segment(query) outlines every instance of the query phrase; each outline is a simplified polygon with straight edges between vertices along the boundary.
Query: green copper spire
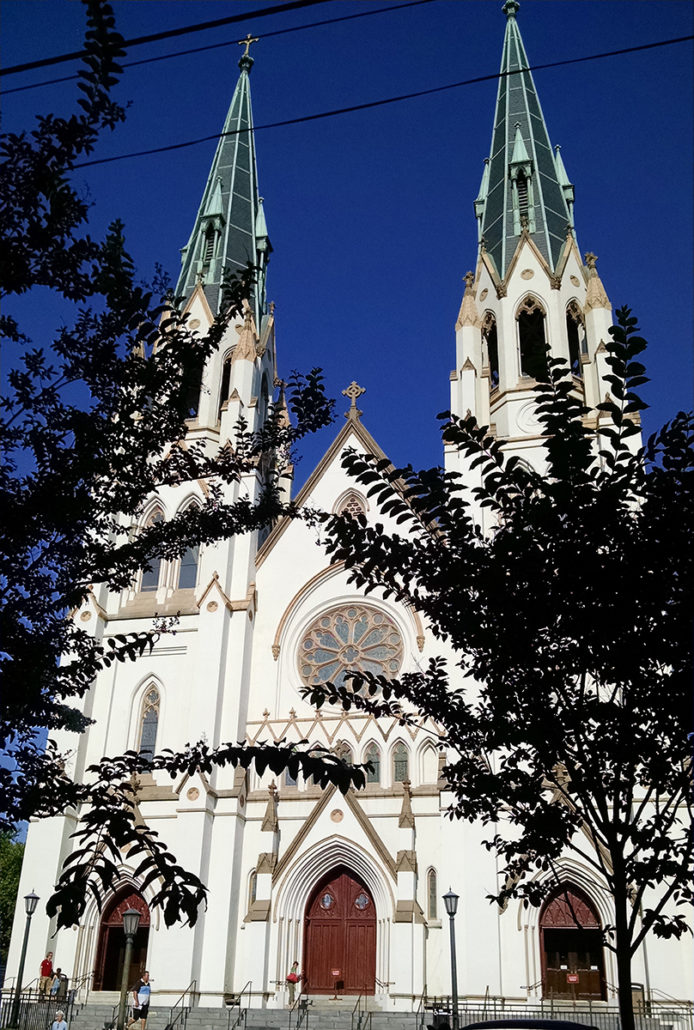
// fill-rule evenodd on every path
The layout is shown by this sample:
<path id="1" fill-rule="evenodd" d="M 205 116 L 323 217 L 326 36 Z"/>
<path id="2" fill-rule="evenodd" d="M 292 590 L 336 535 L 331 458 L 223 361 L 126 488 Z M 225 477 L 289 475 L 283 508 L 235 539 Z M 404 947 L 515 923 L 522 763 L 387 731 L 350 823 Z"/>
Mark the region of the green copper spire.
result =
<path id="1" fill-rule="evenodd" d="M 255 41 L 249 37 L 243 43 L 246 49 L 239 62 L 240 74 L 218 144 L 189 242 L 182 252 L 182 267 L 176 293 L 187 298 L 200 281 L 213 313 L 218 314 L 222 298 L 221 287 L 224 273 L 243 270 L 249 262 L 260 267 L 251 306 L 258 329 L 265 309 L 265 268 L 271 249 L 258 189 L 249 75 L 254 62 L 249 53 L 250 44 Z"/>
<path id="2" fill-rule="evenodd" d="M 504 278 L 522 231 L 527 231 L 554 271 L 572 219 L 569 204 L 573 202 L 573 191 L 560 158 L 556 161 L 552 151 L 547 130 L 516 19 L 519 6 L 518 0 L 507 0 L 503 7 L 507 20 L 490 155 L 481 190 L 475 204 L 475 212 L 480 224 L 480 235 L 487 253 L 492 257 L 500 277 Z"/>

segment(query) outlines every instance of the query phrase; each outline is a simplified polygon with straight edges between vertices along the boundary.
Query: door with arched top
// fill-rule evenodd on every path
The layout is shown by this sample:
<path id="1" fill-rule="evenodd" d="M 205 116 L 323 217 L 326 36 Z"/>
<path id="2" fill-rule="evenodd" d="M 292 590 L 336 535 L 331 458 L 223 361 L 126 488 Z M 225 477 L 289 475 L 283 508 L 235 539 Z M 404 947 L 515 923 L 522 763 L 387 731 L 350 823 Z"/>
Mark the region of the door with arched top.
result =
<path id="1" fill-rule="evenodd" d="M 125 956 L 125 935 L 123 929 L 123 911 L 134 908 L 141 914 L 138 930 L 133 942 L 133 950 L 128 976 L 128 986 L 136 983 L 146 967 L 150 920 L 149 908 L 141 894 L 129 885 L 115 894 L 104 908 L 101 919 L 94 974 L 94 990 L 103 990 L 107 991 L 120 990 Z"/>
<path id="2" fill-rule="evenodd" d="M 331 994 L 336 991 L 341 994 L 373 994 L 375 989 L 376 913 L 371 891 L 359 876 L 344 866 L 339 866 L 323 877 L 316 886 L 308 901 L 305 914 L 304 967 L 305 978 L 304 991 L 309 994 Z"/>
<path id="3" fill-rule="evenodd" d="M 543 996 L 549 998 L 606 1000 L 602 936 L 598 914 L 588 896 L 576 886 L 566 885 L 557 890 L 544 904 L 540 917 L 543 981 Z"/>

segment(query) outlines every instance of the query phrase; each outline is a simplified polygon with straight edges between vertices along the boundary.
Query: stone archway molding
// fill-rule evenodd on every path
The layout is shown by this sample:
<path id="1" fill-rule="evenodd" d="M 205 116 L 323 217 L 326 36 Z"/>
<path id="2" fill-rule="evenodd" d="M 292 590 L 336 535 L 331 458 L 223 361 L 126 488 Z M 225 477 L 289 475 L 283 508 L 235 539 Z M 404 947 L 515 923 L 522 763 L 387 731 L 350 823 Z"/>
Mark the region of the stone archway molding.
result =
<path id="1" fill-rule="evenodd" d="M 274 906 L 273 921 L 284 920 L 302 921 L 307 901 L 316 884 L 331 868 L 342 865 L 352 869 L 359 875 L 372 892 L 378 920 L 394 919 L 395 898 L 388 882 L 388 876 L 371 855 L 354 842 L 344 837 L 331 835 L 299 854 L 294 862 L 290 864 L 278 888 Z"/>

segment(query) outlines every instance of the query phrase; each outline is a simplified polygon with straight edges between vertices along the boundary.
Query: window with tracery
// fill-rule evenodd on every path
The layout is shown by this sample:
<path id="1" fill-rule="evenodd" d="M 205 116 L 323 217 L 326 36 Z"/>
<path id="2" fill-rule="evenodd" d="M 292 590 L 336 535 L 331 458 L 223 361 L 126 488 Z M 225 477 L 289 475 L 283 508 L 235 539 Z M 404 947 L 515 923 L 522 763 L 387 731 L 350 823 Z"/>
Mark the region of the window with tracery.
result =
<path id="1" fill-rule="evenodd" d="M 138 751 L 141 756 L 150 759 L 154 756 L 155 751 L 160 709 L 160 696 L 157 688 L 152 686 L 146 692 L 142 707 Z"/>
<path id="2" fill-rule="evenodd" d="M 403 782 L 409 779 L 409 756 L 407 747 L 403 744 L 399 742 L 396 746 L 393 752 L 393 782 Z"/>
<path id="3" fill-rule="evenodd" d="M 397 674 L 403 661 L 403 642 L 401 634 L 393 620 L 379 609 L 364 604 L 340 605 L 322 614 L 313 621 L 300 642 L 298 657 L 298 669 L 303 682 L 308 686 L 324 684 L 330 682 L 338 686 L 346 684 L 348 672 L 364 672 L 391 677 Z"/>
<path id="4" fill-rule="evenodd" d="M 337 744 L 335 751 L 336 755 L 348 764 L 353 764 L 353 755 L 351 747 L 346 742 L 342 741 Z"/>
<path id="5" fill-rule="evenodd" d="M 581 356 L 587 352 L 587 344 L 585 330 L 583 322 L 583 317 L 577 303 L 573 300 L 566 309 L 566 323 L 568 342 L 570 366 L 573 374 L 578 377 L 582 377 L 583 370 Z"/>
<path id="6" fill-rule="evenodd" d="M 377 744 L 373 743 L 368 746 L 364 755 L 364 761 L 370 763 L 373 768 L 366 773 L 366 782 L 380 784 L 380 768 L 381 760 L 380 751 Z"/>
<path id="7" fill-rule="evenodd" d="M 155 557 L 150 560 L 148 568 L 143 569 L 140 584 L 140 591 L 145 592 L 155 591 L 158 589 L 161 576 L 163 562 L 160 557 Z M 147 523 L 147 528 L 163 521 L 163 517 L 162 513 L 158 511 L 151 516 Z"/>
<path id="8" fill-rule="evenodd" d="M 337 513 L 343 515 L 349 515 L 353 517 L 357 517 L 366 513 L 366 503 L 360 494 L 355 491 L 350 491 L 339 503 Z"/>
<path id="9" fill-rule="evenodd" d="M 427 876 L 427 918 L 435 921 L 438 917 L 438 899 L 437 876 L 435 869 L 429 869 Z"/>
<path id="10" fill-rule="evenodd" d="M 548 381 L 548 371 L 544 311 L 535 298 L 527 297 L 519 309 L 517 316 L 519 336 L 521 375 L 543 382 Z"/>
<path id="11" fill-rule="evenodd" d="M 496 320 L 492 312 L 487 312 L 485 316 L 482 328 L 482 334 L 486 345 L 487 355 L 487 362 L 489 367 L 490 387 L 493 390 L 498 388 L 499 384 L 499 372 L 498 341 Z"/>

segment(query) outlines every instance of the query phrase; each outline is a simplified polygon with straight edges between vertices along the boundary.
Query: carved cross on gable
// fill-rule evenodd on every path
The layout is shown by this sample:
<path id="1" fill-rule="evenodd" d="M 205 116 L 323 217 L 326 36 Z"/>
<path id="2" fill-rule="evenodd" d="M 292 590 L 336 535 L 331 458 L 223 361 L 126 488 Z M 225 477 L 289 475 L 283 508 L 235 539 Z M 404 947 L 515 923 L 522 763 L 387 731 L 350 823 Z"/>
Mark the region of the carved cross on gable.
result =
<path id="1" fill-rule="evenodd" d="M 355 420 L 359 419 L 363 412 L 357 408 L 356 403 L 357 399 L 366 392 L 366 389 L 359 386 L 356 381 L 352 381 L 348 387 L 342 391 L 342 394 L 351 399 L 351 405 L 349 409 L 345 414 L 345 418 Z"/>

